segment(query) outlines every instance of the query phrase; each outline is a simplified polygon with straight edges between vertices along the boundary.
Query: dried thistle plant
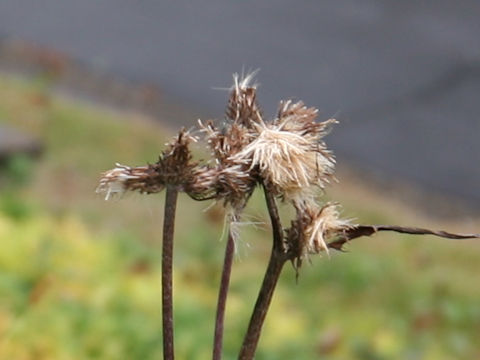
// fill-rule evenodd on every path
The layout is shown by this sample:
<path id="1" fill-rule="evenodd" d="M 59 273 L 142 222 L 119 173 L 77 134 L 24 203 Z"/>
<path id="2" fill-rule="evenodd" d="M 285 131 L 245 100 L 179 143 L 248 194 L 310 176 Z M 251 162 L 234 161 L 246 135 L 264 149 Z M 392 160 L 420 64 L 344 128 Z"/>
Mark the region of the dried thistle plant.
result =
<path id="1" fill-rule="evenodd" d="M 240 79 L 235 73 L 226 112 L 226 118 L 221 126 L 221 130 L 217 129 L 211 120 L 205 125 L 199 122 L 200 127 L 206 136 L 207 143 L 211 150 L 214 162 L 214 166 L 217 170 L 217 188 L 216 197 L 223 200 L 224 204 L 227 208 L 228 220 L 228 234 L 217 304 L 213 350 L 213 360 L 220 360 L 222 355 L 224 320 L 231 271 L 235 249 L 235 242 L 238 235 L 235 230 L 235 223 L 241 219 L 241 213 L 254 190 L 258 180 L 258 176 L 247 163 L 237 157 L 248 144 L 255 139 L 255 126 L 263 122 L 262 115 L 256 100 L 256 85 L 251 83 L 254 73 Z"/>
<path id="2" fill-rule="evenodd" d="M 440 231 L 391 225 L 358 225 L 341 218 L 339 204 L 322 202 L 321 196 L 334 174 L 335 159 L 323 140 L 336 120 L 316 121 L 319 110 L 305 106 L 303 102 L 281 101 L 276 117 L 270 120 L 265 120 L 257 102 L 256 85 L 253 81 L 255 72 L 243 77 L 234 74 L 234 83 L 230 90 L 225 119 L 217 126 L 214 121 L 199 122 L 199 130 L 213 157 L 206 163 L 193 162 L 189 144 L 198 140 L 183 129 L 169 144 L 156 163 L 134 168 L 117 164 L 115 168 L 103 173 L 97 192 L 105 193 L 105 200 L 128 191 L 150 194 L 166 190 L 162 259 L 162 286 L 164 359 L 174 359 L 173 336 L 172 282 L 173 234 L 177 193 L 183 191 L 196 201 L 213 200 L 222 203 L 226 210 L 228 234 L 217 305 L 213 351 L 213 360 L 221 359 L 222 351 L 224 315 L 237 236 L 235 225 L 241 218 L 242 213 L 257 185 L 262 185 L 271 222 L 273 236 L 272 249 L 264 278 L 239 354 L 239 359 L 253 359 L 255 354 L 264 321 L 277 283 L 285 262 L 291 261 L 298 272 L 304 260 L 310 256 L 324 252 L 328 254 L 330 249 L 342 251 L 348 241 L 363 236 L 370 236 L 381 231 L 391 231 L 412 234 L 426 234 L 453 239 L 479 238 L 480 234 L 456 234 Z M 278 214 L 277 199 L 294 207 L 296 216 L 285 230 Z"/>
<path id="3" fill-rule="evenodd" d="M 196 164 L 192 162 L 192 156 L 188 145 L 196 139 L 183 129 L 171 140 L 155 164 L 133 168 L 116 164 L 116 168 L 103 173 L 100 183 L 97 189 L 97 193 L 105 193 L 105 200 L 109 199 L 116 194 L 122 194 L 128 191 L 137 191 L 148 194 L 157 193 L 166 189 L 163 231 L 162 254 L 162 305 L 163 339 L 164 359 L 174 359 L 173 298 L 172 284 L 173 248 L 174 226 L 178 192 L 191 182 Z"/>

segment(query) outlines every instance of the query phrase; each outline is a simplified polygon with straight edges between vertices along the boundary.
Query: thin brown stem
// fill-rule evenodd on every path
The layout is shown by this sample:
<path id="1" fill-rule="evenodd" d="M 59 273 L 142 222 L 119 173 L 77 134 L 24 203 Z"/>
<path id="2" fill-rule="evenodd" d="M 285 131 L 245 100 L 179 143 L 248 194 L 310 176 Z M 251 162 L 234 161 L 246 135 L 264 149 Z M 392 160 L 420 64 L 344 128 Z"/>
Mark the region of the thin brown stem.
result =
<path id="1" fill-rule="evenodd" d="M 164 360 L 174 360 L 174 338 L 173 315 L 172 271 L 173 261 L 173 243 L 176 206 L 178 194 L 178 189 L 172 185 L 168 185 L 166 191 L 163 231 L 162 260 L 162 309 L 163 331 L 163 346 Z"/>
<path id="2" fill-rule="evenodd" d="M 279 252 L 285 252 L 284 245 L 283 230 L 275 199 L 272 193 L 268 189 L 264 184 L 264 191 L 267 207 L 269 214 L 272 226 L 273 236 L 273 249 Z"/>
<path id="3" fill-rule="evenodd" d="M 249 360 L 254 358 L 261 332 L 273 295 L 275 289 L 280 275 L 286 260 L 283 256 L 274 251 L 272 251 L 268 266 L 265 275 L 250 321 L 247 332 L 244 338 L 241 350 L 238 358 L 242 360 Z"/>
<path id="4" fill-rule="evenodd" d="M 222 352 L 224 328 L 224 320 L 227 298 L 229 288 L 231 272 L 235 250 L 234 238 L 230 227 L 227 241 L 224 260 L 219 291 L 217 305 L 215 327 L 214 335 L 213 360 L 220 360 L 222 357 Z"/>
<path id="5" fill-rule="evenodd" d="M 272 250 L 268 266 L 264 278 L 250 321 L 239 355 L 239 359 L 244 360 L 250 360 L 254 358 L 261 332 L 279 277 L 285 263 L 288 258 L 283 246 L 283 231 L 274 197 L 264 185 L 264 190 L 268 209 L 273 229 L 273 241 Z"/>

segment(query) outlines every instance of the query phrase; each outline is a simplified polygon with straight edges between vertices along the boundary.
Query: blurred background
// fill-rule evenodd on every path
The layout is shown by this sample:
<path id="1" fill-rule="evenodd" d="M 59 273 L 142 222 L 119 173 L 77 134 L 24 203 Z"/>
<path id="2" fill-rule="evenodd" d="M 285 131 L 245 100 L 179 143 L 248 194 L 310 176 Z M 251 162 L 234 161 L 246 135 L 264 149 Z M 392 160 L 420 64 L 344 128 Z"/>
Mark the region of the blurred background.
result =
<path id="1" fill-rule="evenodd" d="M 114 166 L 115 162 L 133 166 L 155 161 L 168 137 L 180 126 L 192 127 L 197 119 L 222 118 L 232 73 L 258 69 L 259 99 L 267 116 L 274 116 L 279 99 L 300 99 L 320 109 L 320 119 L 337 118 L 340 122 L 325 141 L 337 156 L 339 182 L 327 190 L 326 200 L 340 201 L 345 215 L 360 223 L 391 223 L 467 232 L 480 232 L 480 101 L 480 4 L 475 1 L 328 1 L 226 2 L 211 0 L 203 3 L 112 0 L 55 1 L 7 0 L 0 2 L 0 260 L 0 359 L 157 359 L 161 357 L 160 244 L 163 196 L 130 195 L 109 203 L 93 193 L 101 172 Z M 480 357 L 480 347 L 476 342 L 480 328 L 480 289 L 477 285 L 480 255 L 479 243 L 383 234 L 371 239 L 354 240 L 347 253 L 315 258 L 303 268 L 296 284 L 294 269 L 286 267 L 260 342 L 258 359 L 471 359 Z M 224 244 L 222 240 L 223 216 L 221 209 L 180 197 L 175 259 L 175 322 L 178 359 L 209 359 L 215 307 Z M 235 359 L 266 266 L 270 245 L 268 222 L 261 194 L 256 194 L 247 210 L 246 220 L 257 224 L 243 227 L 227 310 L 225 358 Z"/>

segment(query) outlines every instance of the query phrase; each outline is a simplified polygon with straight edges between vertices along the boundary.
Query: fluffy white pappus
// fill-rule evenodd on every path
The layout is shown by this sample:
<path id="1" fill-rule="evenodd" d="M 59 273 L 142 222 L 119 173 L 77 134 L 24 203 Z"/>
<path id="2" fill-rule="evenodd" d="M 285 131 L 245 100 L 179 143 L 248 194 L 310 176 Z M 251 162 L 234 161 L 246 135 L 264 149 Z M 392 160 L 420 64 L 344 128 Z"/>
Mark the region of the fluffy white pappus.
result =
<path id="1" fill-rule="evenodd" d="M 248 88 L 252 88 L 256 89 L 257 88 L 259 84 L 255 82 L 253 82 L 255 78 L 255 77 L 259 71 L 259 69 L 256 70 L 247 72 L 246 74 L 243 74 L 243 70 L 241 75 L 240 76 L 237 72 L 233 74 L 233 80 L 234 82 L 231 89 L 229 90 L 234 90 L 238 93 L 242 90 L 244 90 Z"/>
<path id="2" fill-rule="evenodd" d="M 256 139 L 249 144 L 240 152 L 231 158 L 236 162 L 250 164 L 250 169 L 258 166 L 263 177 L 287 195 L 312 186 L 318 186 L 323 188 L 328 176 L 333 173 L 334 163 L 333 158 L 329 158 L 323 155 L 315 141 L 312 145 L 311 139 L 294 132 L 281 130 L 275 126 L 270 124 L 266 126 L 259 126 L 259 133 Z"/>
<path id="3" fill-rule="evenodd" d="M 316 254 L 324 250 L 329 255 L 329 251 L 327 243 L 328 238 L 351 226 L 350 221 L 339 217 L 339 205 L 330 203 L 324 206 L 314 214 L 310 223 L 304 230 L 304 237 L 307 239 L 305 251 L 308 254 Z"/>
<path id="4" fill-rule="evenodd" d="M 125 185 L 128 180 L 136 179 L 139 177 L 132 174 L 132 167 L 126 166 L 116 163 L 116 167 L 110 170 L 103 173 L 99 185 L 96 190 L 96 193 L 105 193 L 105 200 L 110 200 L 116 195 L 122 194 L 127 190 Z"/>

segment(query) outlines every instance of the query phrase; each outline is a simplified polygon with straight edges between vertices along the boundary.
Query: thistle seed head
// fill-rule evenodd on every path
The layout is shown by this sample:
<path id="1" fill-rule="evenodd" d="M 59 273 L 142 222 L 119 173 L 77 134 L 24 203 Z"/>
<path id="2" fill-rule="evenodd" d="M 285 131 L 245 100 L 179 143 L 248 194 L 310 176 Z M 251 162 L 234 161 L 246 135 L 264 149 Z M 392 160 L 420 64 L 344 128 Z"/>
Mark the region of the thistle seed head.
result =
<path id="1" fill-rule="evenodd" d="M 329 253 L 328 243 L 333 240 L 344 231 L 348 229 L 352 226 L 348 220 L 340 218 L 338 204 L 328 203 L 319 209 L 313 206 L 297 208 L 297 218 L 293 221 L 291 226 L 287 231 L 287 242 L 290 253 L 291 251 L 295 267 L 299 269 L 303 260 L 311 254 L 317 254 L 324 251 Z"/>
<path id="2" fill-rule="evenodd" d="M 127 191 L 137 191 L 148 194 L 162 191 L 166 185 L 173 185 L 181 187 L 190 182 L 193 174 L 193 170 L 197 164 L 191 162 L 192 157 L 189 148 L 189 143 L 197 140 L 183 129 L 167 145 L 166 151 L 164 150 L 156 163 L 138 167 L 132 167 L 116 164 L 115 168 L 103 173 L 96 191 L 98 193 L 105 193 L 105 200 L 111 199 L 114 195 L 121 194 Z"/>
<path id="3" fill-rule="evenodd" d="M 312 194 L 312 187 L 323 188 L 333 174 L 335 161 L 333 157 L 320 139 L 324 136 L 326 127 L 334 121 L 329 121 L 317 124 L 313 122 L 314 116 L 305 117 L 302 113 L 300 116 L 289 115 L 266 125 L 256 125 L 257 134 L 256 138 L 243 148 L 243 150 L 231 157 L 232 162 L 248 164 L 250 170 L 258 168 L 260 175 L 277 195 L 289 199 L 293 199 Z"/>

